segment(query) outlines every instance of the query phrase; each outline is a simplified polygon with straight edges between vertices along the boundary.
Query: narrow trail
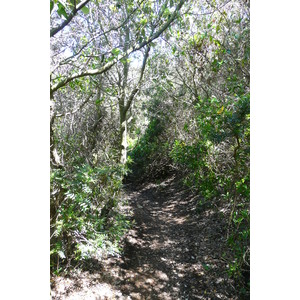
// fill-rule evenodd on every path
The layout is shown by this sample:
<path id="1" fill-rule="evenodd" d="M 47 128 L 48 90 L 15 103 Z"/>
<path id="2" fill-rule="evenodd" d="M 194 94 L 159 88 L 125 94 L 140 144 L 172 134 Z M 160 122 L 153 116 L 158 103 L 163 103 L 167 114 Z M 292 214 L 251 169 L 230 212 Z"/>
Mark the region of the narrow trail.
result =
<path id="1" fill-rule="evenodd" d="M 125 238 L 124 254 L 120 257 L 107 259 L 100 271 L 95 265 L 90 279 L 85 280 L 93 283 L 86 283 L 84 293 L 82 280 L 77 281 L 78 292 L 69 293 L 69 296 L 53 299 L 165 299 L 238 299 L 231 282 L 228 278 L 226 268 L 226 262 L 221 258 L 225 248 L 224 232 L 225 228 L 225 221 L 212 209 L 203 210 L 200 214 L 195 211 L 197 199 L 181 187 L 176 179 L 171 177 L 158 184 L 148 184 L 138 189 L 130 185 L 127 189 L 128 206 L 127 210 L 132 212 L 132 216 L 135 221 L 134 225 Z"/>

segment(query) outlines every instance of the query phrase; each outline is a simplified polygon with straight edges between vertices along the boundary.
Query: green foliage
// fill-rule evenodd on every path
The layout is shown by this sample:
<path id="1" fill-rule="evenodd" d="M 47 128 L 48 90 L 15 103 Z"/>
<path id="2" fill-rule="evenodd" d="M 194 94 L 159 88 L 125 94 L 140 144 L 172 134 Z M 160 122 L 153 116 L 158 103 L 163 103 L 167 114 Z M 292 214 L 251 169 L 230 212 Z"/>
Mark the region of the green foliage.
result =
<path id="1" fill-rule="evenodd" d="M 244 272 L 250 262 L 247 254 L 249 250 L 250 228 L 249 202 L 250 198 L 249 153 L 249 146 L 250 140 L 249 131 L 250 121 L 249 123 L 250 109 L 249 102 L 250 98 L 249 93 L 221 101 L 213 97 L 201 100 L 195 105 L 196 113 L 195 117 L 197 126 L 198 138 L 191 140 L 189 144 L 181 140 L 175 140 L 170 155 L 172 159 L 185 173 L 185 184 L 199 193 L 202 197 L 198 204 L 198 211 L 200 211 L 212 203 L 222 200 L 230 204 L 230 212 L 228 232 L 229 232 L 228 244 L 232 251 L 233 256 L 229 270 L 230 275 L 240 281 Z M 190 126 L 184 125 L 186 128 Z"/>
<path id="2" fill-rule="evenodd" d="M 51 202 L 52 206 L 59 201 L 58 194 L 62 195 L 59 205 L 56 206 L 56 211 L 55 220 L 52 220 L 51 257 L 51 263 L 52 269 L 56 268 L 58 261 L 62 263 L 94 257 L 101 260 L 104 255 L 110 254 L 113 255 L 119 253 L 118 242 L 129 226 L 129 224 L 125 217 L 120 214 L 117 209 L 119 201 L 122 184 L 122 179 L 125 173 L 124 167 L 120 166 L 113 167 L 109 166 L 99 167 L 92 167 L 86 164 L 81 165 L 75 165 L 72 169 L 67 171 L 60 169 L 53 170 L 51 174 Z"/>
<path id="3" fill-rule="evenodd" d="M 54 7 L 54 2 L 52 1 L 50 1 L 50 15 Z"/>
<path id="4" fill-rule="evenodd" d="M 87 15 L 88 13 L 89 15 L 89 8 L 85 6 L 81 8 L 82 12 Z"/>
<path id="5" fill-rule="evenodd" d="M 58 8 L 57 12 L 60 17 L 63 16 L 64 16 L 66 20 L 68 18 L 68 14 L 66 12 L 65 7 L 59 0 L 57 3 Z"/>
<path id="6" fill-rule="evenodd" d="M 144 41 L 168 21 L 178 1 L 140 2 L 118 0 L 102 3 L 111 13 L 109 20 L 99 10 L 96 2 L 91 1 L 76 17 L 79 22 L 70 22 L 69 28 L 52 40 L 52 84 L 58 84 L 69 78 L 76 77 L 54 94 L 57 116 L 53 125 L 53 142 L 63 165 L 51 171 L 51 256 L 52 270 L 63 270 L 60 263 L 92 257 L 102 258 L 105 253 L 117 253 L 119 239 L 129 225 L 125 217 L 118 212 L 122 179 L 126 171 L 118 166 L 120 145 L 118 107 L 117 103 L 123 90 L 126 104 L 131 89 L 136 86 L 139 90 L 129 111 L 133 118 L 128 125 L 129 144 L 128 163 L 132 172 L 130 176 L 140 180 L 157 179 L 169 170 L 176 170 L 181 174 L 185 184 L 201 196 L 196 209 L 200 212 L 209 207 L 216 209 L 221 203 L 227 209 L 223 214 L 228 224 L 227 236 L 232 255 L 227 257 L 230 275 L 240 283 L 249 262 L 249 222 L 250 174 L 249 167 L 250 145 L 250 114 L 249 73 L 250 55 L 248 6 L 242 1 L 216 8 L 216 1 L 192 4 L 162 33 L 163 43 L 158 38 L 150 43 L 151 49 L 141 82 L 137 84 L 140 73 L 139 64 L 130 64 L 130 59 L 136 61 L 142 56 L 133 53 L 117 62 L 124 50 L 126 25 L 129 30 L 128 49 Z M 50 0 L 51 20 L 54 27 L 59 23 L 58 17 L 67 18 L 75 6 L 73 1 Z M 77 77 L 78 73 L 100 68 L 109 61 L 116 61 L 116 65 L 101 75 Z M 73 53 L 73 59 L 65 59 L 65 48 Z M 198 18 L 199 9 L 204 12 L 215 12 Z M 87 94 L 91 94 L 91 100 L 86 102 Z M 146 130 L 143 124 L 145 120 L 149 123 Z M 87 23 L 85 14 L 92 16 Z"/>
<path id="7" fill-rule="evenodd" d="M 118 56 L 121 52 L 122 51 L 118 48 L 113 48 L 115 49 L 111 49 L 113 50 L 111 51 L 114 56 Z"/>
<path id="8" fill-rule="evenodd" d="M 165 125 L 161 120 L 157 118 L 153 118 L 150 122 L 145 132 L 133 148 L 129 150 L 130 161 L 128 162 L 133 174 L 134 174 L 135 179 L 143 180 L 147 178 L 154 177 L 158 177 L 163 176 L 167 171 L 167 163 L 166 159 L 168 159 L 167 154 L 169 150 L 169 143 L 167 142 L 162 143 L 162 135 L 164 131 Z"/>

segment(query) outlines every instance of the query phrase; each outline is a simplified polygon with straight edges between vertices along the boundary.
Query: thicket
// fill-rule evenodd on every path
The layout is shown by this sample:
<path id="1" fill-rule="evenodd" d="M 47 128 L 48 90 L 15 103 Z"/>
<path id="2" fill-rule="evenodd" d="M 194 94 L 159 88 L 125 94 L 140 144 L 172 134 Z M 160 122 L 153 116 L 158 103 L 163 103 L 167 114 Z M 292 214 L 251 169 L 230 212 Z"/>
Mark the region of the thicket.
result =
<path id="1" fill-rule="evenodd" d="M 71 1 L 51 1 L 51 114 L 50 123 L 51 151 L 51 270 L 56 273 L 65 270 L 74 262 L 79 264 L 83 259 L 94 257 L 100 259 L 109 253 L 115 255 L 119 252 L 119 241 L 130 225 L 119 209 L 122 202 L 122 183 L 126 180 L 143 181 L 160 177 L 172 172 L 180 173 L 186 185 L 201 196 L 198 205 L 199 212 L 207 207 L 226 207 L 227 235 L 228 246 L 231 251 L 227 256 L 229 274 L 234 277 L 242 292 L 247 294 L 249 290 L 250 182 L 250 43 L 249 6 L 246 1 L 121 1 L 85 1 L 85 6 L 77 7 L 79 3 Z"/>
<path id="2" fill-rule="evenodd" d="M 228 274 L 234 278 L 242 295 L 249 295 L 250 276 L 250 108 L 249 73 L 250 55 L 248 6 L 233 6 L 230 16 L 228 12 L 220 11 L 211 18 L 199 21 L 197 30 L 194 35 L 187 34 L 184 38 L 173 37 L 168 40 L 167 49 L 162 56 L 165 62 L 159 61 L 163 65 L 164 71 L 152 62 L 153 74 L 160 74 L 160 83 L 158 87 L 155 82 L 147 88 L 154 99 L 146 108 L 150 122 L 143 135 L 139 136 L 129 152 L 134 172 L 138 172 L 151 179 L 151 175 L 160 176 L 155 172 L 164 171 L 166 167 L 181 174 L 184 184 L 201 196 L 197 208 L 199 212 L 207 208 L 215 208 L 220 214 L 220 209 L 226 207 L 223 216 L 227 222 L 226 235 L 228 250 L 225 257 L 228 263 Z M 177 26 L 182 30 L 188 24 L 185 22 Z"/>
<path id="3" fill-rule="evenodd" d="M 91 166 L 87 164 L 75 165 L 68 170 L 56 169 L 51 172 L 51 200 L 54 219 L 51 220 L 51 268 L 54 273 L 58 273 L 62 270 L 66 271 L 74 262 L 80 262 L 84 259 L 94 258 L 100 260 L 110 254 L 114 255 L 119 253 L 119 248 L 118 243 L 124 232 L 129 226 L 128 220 L 119 212 L 118 208 L 124 170 L 122 166 L 117 167 L 107 166 Z"/>
<path id="4" fill-rule="evenodd" d="M 50 227 L 50 260 L 51 272 L 56 274 L 69 271 L 71 267 L 80 266 L 85 260 L 94 258 L 99 260 L 103 259 L 108 255 L 118 255 L 121 251 L 119 242 L 125 232 L 129 227 L 129 222 L 119 209 L 122 202 L 122 180 L 127 171 L 126 167 L 118 162 L 118 153 L 117 149 L 118 137 L 113 133 L 116 128 L 116 118 L 109 115 L 109 108 L 105 108 L 101 104 L 104 100 L 98 90 L 97 81 L 80 80 L 56 93 L 55 104 L 55 109 L 52 115 L 51 134 L 52 142 L 51 156 Z"/>
<path id="5" fill-rule="evenodd" d="M 202 196 L 198 204 L 199 211 L 203 208 L 215 205 L 220 205 L 220 202 L 226 202 L 230 211 L 228 222 L 228 243 L 233 252 L 233 257 L 229 266 L 229 270 L 230 274 L 240 280 L 243 276 L 248 276 L 250 262 L 249 259 L 249 250 L 250 220 L 249 211 L 250 189 L 249 148 L 249 96 L 247 95 L 231 102 L 221 105 L 217 99 L 212 99 L 200 100 L 196 107 L 196 121 L 199 138 L 187 143 L 183 140 L 175 139 L 173 147 L 170 155 L 175 163 L 182 169 L 185 174 L 184 183 Z M 209 116 L 207 118 L 207 111 L 210 111 Z"/>
<path id="6" fill-rule="evenodd" d="M 223 215 L 228 225 L 226 237 L 230 251 L 226 253 L 229 275 L 236 279 L 237 285 L 243 294 L 249 293 L 250 257 L 250 167 L 249 163 L 250 151 L 250 101 L 248 93 L 239 97 L 235 97 L 225 103 L 215 98 L 200 99 L 194 107 L 194 117 L 181 123 L 185 138 L 176 135 L 172 129 L 170 132 L 170 124 L 161 124 L 159 119 L 153 119 L 149 124 L 144 134 L 129 153 L 132 160 L 131 165 L 137 179 L 150 180 L 166 175 L 166 165 L 169 171 L 180 173 L 183 178 L 183 183 L 193 191 L 201 196 L 197 208 L 199 212 L 208 208 L 218 209 L 225 206 L 228 210 Z"/>

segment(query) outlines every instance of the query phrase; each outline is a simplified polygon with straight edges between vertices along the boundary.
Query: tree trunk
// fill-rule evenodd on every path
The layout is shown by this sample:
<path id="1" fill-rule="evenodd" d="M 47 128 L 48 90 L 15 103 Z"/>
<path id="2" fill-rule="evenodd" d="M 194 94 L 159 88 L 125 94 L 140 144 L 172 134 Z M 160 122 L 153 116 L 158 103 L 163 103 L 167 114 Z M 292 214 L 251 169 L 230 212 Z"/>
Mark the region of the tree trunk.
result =
<path id="1" fill-rule="evenodd" d="M 58 168 L 61 168 L 62 166 L 60 159 L 60 158 L 56 149 L 54 136 L 54 132 L 53 128 L 56 115 L 55 114 L 55 104 L 52 92 L 50 95 L 51 106 L 50 104 L 50 160 L 51 166 Z"/>
<path id="2" fill-rule="evenodd" d="M 126 165 L 127 157 L 127 124 L 126 115 L 126 111 L 120 105 L 120 163 L 124 165 L 125 163 Z"/>
<path id="3" fill-rule="evenodd" d="M 127 114 L 135 97 L 140 88 L 142 81 L 146 65 L 150 50 L 150 45 L 148 45 L 145 51 L 139 79 L 136 85 L 127 96 L 125 90 L 127 87 L 127 81 L 129 69 L 129 64 L 127 60 L 124 64 L 123 75 L 123 80 L 121 80 L 121 75 L 119 82 L 119 88 L 121 92 L 119 99 L 120 125 L 120 163 L 124 165 L 127 161 Z M 126 52 L 128 48 L 129 38 L 129 28 L 126 26 L 125 31 L 124 52 Z"/>

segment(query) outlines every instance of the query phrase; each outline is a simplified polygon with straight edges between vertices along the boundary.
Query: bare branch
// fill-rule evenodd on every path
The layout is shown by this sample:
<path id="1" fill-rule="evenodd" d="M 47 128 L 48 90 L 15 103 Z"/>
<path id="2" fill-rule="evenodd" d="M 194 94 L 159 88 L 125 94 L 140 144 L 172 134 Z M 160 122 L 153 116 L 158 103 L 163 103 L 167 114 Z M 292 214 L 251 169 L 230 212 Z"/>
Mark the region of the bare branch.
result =
<path id="1" fill-rule="evenodd" d="M 51 94 L 52 93 L 53 93 L 60 88 L 64 86 L 71 81 L 77 78 L 79 78 L 87 76 L 92 76 L 96 75 L 101 74 L 107 71 L 119 61 L 134 52 L 140 49 L 149 44 L 160 36 L 170 25 L 176 18 L 179 12 L 185 1 L 186 0 L 181 0 L 177 6 L 175 10 L 168 20 L 157 32 L 152 35 L 146 40 L 130 48 L 124 53 L 111 61 L 105 64 L 105 65 L 98 69 L 92 69 L 85 71 L 80 72 L 69 77 L 61 80 L 60 82 L 50 87 Z"/>
<path id="2" fill-rule="evenodd" d="M 89 101 L 93 94 L 94 93 L 91 93 L 84 102 L 79 105 L 76 109 L 71 112 L 68 112 L 60 114 L 56 114 L 55 117 L 60 117 L 68 115 L 75 114 L 78 110 L 82 109 L 85 104 Z"/>
<path id="3" fill-rule="evenodd" d="M 143 77 L 144 72 L 146 65 L 147 60 L 149 56 L 150 49 L 150 45 L 148 45 L 146 51 L 144 55 L 143 62 L 142 66 L 139 80 L 135 88 L 131 93 L 125 107 L 124 106 L 124 111 L 127 112 L 130 107 L 132 102 L 134 98 L 134 97 L 139 90 Z"/>
<path id="4" fill-rule="evenodd" d="M 72 11 L 68 17 L 62 24 L 57 27 L 54 28 L 50 30 L 50 37 L 52 37 L 57 33 L 62 30 L 65 26 L 69 24 L 79 10 L 85 6 L 90 0 L 83 0 L 82 2 L 77 5 L 79 6 L 74 7 L 73 11 Z"/>

